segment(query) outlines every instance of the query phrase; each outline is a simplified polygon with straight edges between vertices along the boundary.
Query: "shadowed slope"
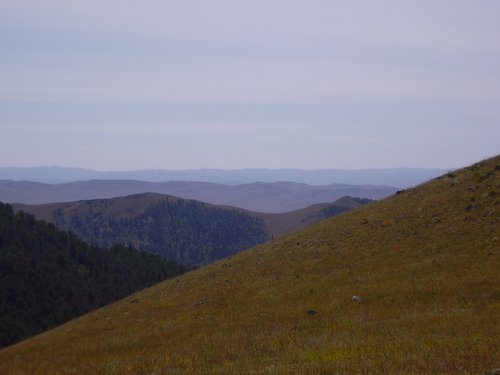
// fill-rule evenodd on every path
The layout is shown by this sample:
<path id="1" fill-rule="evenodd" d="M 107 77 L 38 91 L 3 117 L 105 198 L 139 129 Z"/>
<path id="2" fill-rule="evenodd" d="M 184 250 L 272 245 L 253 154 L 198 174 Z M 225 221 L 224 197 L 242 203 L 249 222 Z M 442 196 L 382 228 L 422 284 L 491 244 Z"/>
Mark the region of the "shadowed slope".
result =
<path id="1" fill-rule="evenodd" d="M 392 197 L 338 216 L 285 238 L 268 243 L 163 283 L 34 338 L 0 351 L 0 373 L 48 373 L 172 374 L 230 374 L 253 373 L 263 374 L 356 373 L 425 374 L 480 374 L 500 366 L 500 325 L 500 275 L 498 192 L 500 188 L 500 157 L 496 157 Z M 361 303 L 351 302 L 352 295 L 361 295 Z"/>
<path id="2" fill-rule="evenodd" d="M 41 221 L 35 220 L 33 216 L 22 212 L 15 214 L 11 206 L 0 203 L 0 347 L 6 346 L 25 338 L 49 329 L 111 302 L 118 300 L 136 291 L 187 271 L 185 268 L 154 255 L 144 253 L 130 247 L 116 246 L 106 249 L 89 246 L 73 234 L 58 230 L 51 224 Z"/>

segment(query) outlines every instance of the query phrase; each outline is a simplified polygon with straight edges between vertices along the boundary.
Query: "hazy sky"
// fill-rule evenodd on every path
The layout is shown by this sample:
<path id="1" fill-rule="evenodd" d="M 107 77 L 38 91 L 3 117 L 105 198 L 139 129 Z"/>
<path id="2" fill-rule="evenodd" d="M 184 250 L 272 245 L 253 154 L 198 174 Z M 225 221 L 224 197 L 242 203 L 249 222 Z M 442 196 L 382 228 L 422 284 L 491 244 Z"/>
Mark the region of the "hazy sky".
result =
<path id="1" fill-rule="evenodd" d="M 247 167 L 354 168 L 410 166 L 431 167 L 459 167 L 500 152 L 500 1 L 496 0 L 300 0 L 197 0 L 99 0 L 0 0 L 0 166 L 58 165 L 121 170 L 147 168 L 242 168 Z"/>

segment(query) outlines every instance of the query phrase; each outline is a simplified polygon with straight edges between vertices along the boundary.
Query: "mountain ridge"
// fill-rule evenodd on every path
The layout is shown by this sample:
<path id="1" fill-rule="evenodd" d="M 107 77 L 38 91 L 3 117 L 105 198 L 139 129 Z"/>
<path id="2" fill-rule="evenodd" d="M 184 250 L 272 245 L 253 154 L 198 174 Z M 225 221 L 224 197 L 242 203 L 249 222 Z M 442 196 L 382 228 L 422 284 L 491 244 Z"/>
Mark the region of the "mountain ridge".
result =
<path id="1" fill-rule="evenodd" d="M 153 169 L 126 171 L 99 171 L 87 169 L 52 166 L 42 166 L 38 167 L 0 167 L 0 180 L 21 180 L 48 183 L 60 183 L 80 180 L 103 179 L 130 179 L 154 182 L 161 182 L 177 180 L 209 182 L 232 185 L 239 185 L 259 181 L 268 182 L 285 181 L 306 183 L 312 185 L 326 185 L 334 183 L 343 183 L 353 185 L 388 185 L 400 188 L 412 186 L 424 182 L 445 172 L 448 169 L 430 168 L 410 168 L 352 169 L 315 169 L 311 170 L 287 168 L 277 169 L 256 168 L 236 169 L 199 169 L 177 170 Z"/>
<path id="2" fill-rule="evenodd" d="M 332 202 L 344 196 L 350 196 L 363 198 L 378 199 L 385 197 L 397 191 L 394 187 L 383 186 L 334 184 L 323 186 L 314 186 L 301 183 L 282 182 L 272 183 L 262 182 L 232 186 L 206 182 L 175 181 L 159 183 L 131 180 L 96 180 L 58 184 L 47 184 L 32 182 L 4 181 L 0 182 L 0 201 L 11 203 L 40 204 L 54 202 L 66 202 L 90 199 L 101 199 L 150 192 L 170 195 L 188 199 L 193 199 L 213 204 L 233 206 L 259 212 L 276 213 L 282 213 L 304 208 L 316 203 Z"/>

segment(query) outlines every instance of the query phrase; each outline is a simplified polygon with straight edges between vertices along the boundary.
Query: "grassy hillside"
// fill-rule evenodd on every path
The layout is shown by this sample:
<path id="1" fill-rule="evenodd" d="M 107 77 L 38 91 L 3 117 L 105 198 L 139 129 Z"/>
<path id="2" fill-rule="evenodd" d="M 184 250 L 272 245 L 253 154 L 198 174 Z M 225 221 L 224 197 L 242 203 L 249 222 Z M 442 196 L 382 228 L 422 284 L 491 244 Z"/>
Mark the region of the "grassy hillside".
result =
<path id="1" fill-rule="evenodd" d="M 173 263 L 156 256 L 125 247 L 115 246 L 108 250 L 89 246 L 73 234 L 58 230 L 51 224 L 35 220 L 32 216 L 22 212 L 15 214 L 11 206 L 0 203 L 0 346 L 4 346 L 67 321 L 98 307 L 114 301 L 141 289 L 182 273 L 185 269 Z"/>
<path id="2" fill-rule="evenodd" d="M 331 203 L 326 203 L 316 204 L 303 209 L 293 211 L 285 213 L 252 213 L 263 220 L 267 227 L 271 235 L 275 238 L 292 233 L 297 230 L 319 222 L 327 218 L 337 215 L 341 213 L 361 206 L 362 205 L 372 202 L 370 199 L 362 198 L 354 198 L 347 196 L 339 199 Z"/>
<path id="3" fill-rule="evenodd" d="M 389 198 L 340 215 L 287 237 L 268 243 L 155 286 L 34 338 L 0 351 L 0 373 L 19 374 L 243 374 L 482 374 L 500 366 L 500 229 L 499 222 L 500 160 L 499 156 Z M 351 302 L 353 294 L 361 297 L 361 302 Z"/>

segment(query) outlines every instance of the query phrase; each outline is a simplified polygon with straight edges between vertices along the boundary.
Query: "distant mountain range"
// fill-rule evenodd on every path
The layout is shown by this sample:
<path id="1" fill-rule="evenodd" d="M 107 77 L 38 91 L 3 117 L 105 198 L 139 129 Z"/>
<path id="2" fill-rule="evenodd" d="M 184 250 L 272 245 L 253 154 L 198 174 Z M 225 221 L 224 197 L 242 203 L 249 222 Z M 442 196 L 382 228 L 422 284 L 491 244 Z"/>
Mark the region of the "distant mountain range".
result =
<path id="1" fill-rule="evenodd" d="M 413 168 L 367 169 L 353 170 L 329 169 L 310 170 L 294 169 L 237 169 L 233 170 L 211 169 L 176 170 L 146 170 L 124 171 L 99 171 L 77 168 L 70 168 L 55 166 L 42 166 L 38 167 L 0 167 L 0 180 L 31 181 L 47 183 L 59 183 L 75 181 L 83 181 L 96 179 L 101 180 L 114 180 L 118 179 L 135 180 L 154 182 L 177 181 L 196 181 L 218 183 L 229 185 L 237 185 L 258 182 L 271 182 L 286 181 L 316 185 L 343 184 L 368 185 L 387 185 L 402 188 L 416 185 L 438 176 L 447 171 L 443 169 Z"/>
<path id="2" fill-rule="evenodd" d="M 342 197 L 347 196 L 374 199 L 380 199 L 397 192 L 395 187 L 383 186 L 334 184 L 322 186 L 314 186 L 301 183 L 284 182 L 268 183 L 260 182 L 233 186 L 204 182 L 175 181 L 171 182 L 150 182 L 130 180 L 98 180 L 82 181 L 58 184 L 47 184 L 34 182 L 5 180 L 0 182 L 0 201 L 11 203 L 40 204 L 54 202 L 68 202 L 82 200 L 110 198 L 150 192 L 197 200 L 219 205 L 228 205 L 259 212 L 280 213 L 301 209 L 319 203 L 332 202 Z"/>

